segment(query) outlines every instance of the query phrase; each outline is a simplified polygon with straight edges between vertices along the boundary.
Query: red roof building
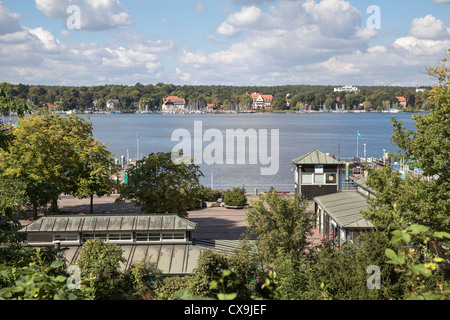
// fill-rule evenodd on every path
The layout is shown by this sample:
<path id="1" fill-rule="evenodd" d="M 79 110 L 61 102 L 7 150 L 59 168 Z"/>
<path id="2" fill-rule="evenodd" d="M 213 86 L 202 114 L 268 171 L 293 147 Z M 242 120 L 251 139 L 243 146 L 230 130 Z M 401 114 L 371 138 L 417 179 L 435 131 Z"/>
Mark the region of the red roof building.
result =
<path id="1" fill-rule="evenodd" d="M 271 108 L 272 100 L 273 102 L 273 96 L 271 95 L 262 95 L 258 93 L 252 93 L 251 96 L 253 100 L 252 108 L 255 109 L 264 109 Z"/>
<path id="2" fill-rule="evenodd" d="M 162 111 L 168 113 L 176 113 L 183 112 L 186 106 L 186 102 L 185 98 L 180 98 L 177 96 L 169 96 L 165 98 L 163 98 L 163 100 Z"/>

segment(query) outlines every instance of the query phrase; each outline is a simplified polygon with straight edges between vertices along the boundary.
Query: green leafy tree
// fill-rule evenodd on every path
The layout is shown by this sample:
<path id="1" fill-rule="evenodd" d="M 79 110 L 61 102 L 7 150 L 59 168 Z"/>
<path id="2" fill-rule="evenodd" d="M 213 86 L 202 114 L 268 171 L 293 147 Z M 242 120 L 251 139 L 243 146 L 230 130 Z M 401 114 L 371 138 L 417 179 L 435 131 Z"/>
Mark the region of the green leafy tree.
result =
<path id="1" fill-rule="evenodd" d="M 112 157 L 112 155 L 107 149 L 105 144 L 101 144 L 98 140 L 92 140 L 86 147 L 79 151 L 79 168 L 77 171 L 77 186 L 74 193 L 76 197 L 81 199 L 89 197 L 90 199 L 90 213 L 94 214 L 93 203 L 94 195 L 101 197 L 111 195 L 113 187 L 113 181 L 111 177 L 115 167 Z"/>
<path id="2" fill-rule="evenodd" d="M 200 189 L 200 185 L 199 180 L 202 174 L 198 166 L 192 163 L 177 162 L 172 160 L 172 153 L 153 153 L 137 163 L 136 167 L 126 171 L 129 175 L 129 183 L 122 188 L 120 196 L 116 201 L 121 202 L 129 200 L 146 213 L 175 213 L 181 216 L 187 216 L 187 208 L 199 203 L 201 197 L 199 193 Z"/>
<path id="3" fill-rule="evenodd" d="M 323 299 L 356 300 L 395 300 L 404 298 L 407 291 L 407 283 L 405 277 L 395 271 L 395 267 L 388 263 L 388 259 L 384 254 L 385 250 L 392 247 L 389 237 L 389 233 L 385 231 L 363 232 L 354 243 L 345 243 L 340 251 L 335 250 L 327 243 L 322 244 L 309 258 L 305 263 L 306 277 L 308 281 L 308 289 L 305 295 L 310 299 Z M 375 283 L 369 278 L 372 274 L 372 268 L 377 268 L 379 272 L 379 287 L 375 287 Z"/>
<path id="4" fill-rule="evenodd" d="M 99 300 L 112 299 L 119 297 L 121 297 L 122 291 L 120 286 L 122 278 L 122 275 L 120 271 L 120 264 L 126 262 L 122 255 L 123 251 L 117 245 L 105 242 L 101 239 L 91 239 L 85 242 L 82 247 L 76 264 L 80 267 L 82 279 L 90 279 L 91 284 L 85 283 L 86 285 L 91 286 L 95 289 L 95 299 Z"/>
<path id="5" fill-rule="evenodd" d="M 419 223 L 427 225 L 436 231 L 444 231 L 450 228 L 450 166 L 450 134 L 448 128 L 450 128 L 450 85 L 448 68 L 444 64 L 438 67 L 430 68 L 429 74 L 436 76 L 439 81 L 439 85 L 434 86 L 430 93 L 433 108 L 430 113 L 425 115 L 419 114 L 413 116 L 415 126 L 415 130 L 406 130 L 400 122 L 393 117 L 394 132 L 391 139 L 399 148 L 399 152 L 393 156 L 399 161 L 403 161 L 412 168 L 419 168 L 423 173 L 417 176 L 410 174 L 403 180 L 398 172 L 393 172 L 390 167 L 380 170 L 372 170 L 369 174 L 367 184 L 376 191 L 377 198 L 369 199 L 370 208 L 362 213 L 377 226 L 384 228 L 404 228 L 413 223 Z"/>
<path id="6" fill-rule="evenodd" d="M 30 262 L 28 266 L 23 267 L 7 266 L 4 265 L 0 266 L 0 282 L 4 282 L 0 292 L 0 300 L 93 300 L 92 291 L 89 287 L 80 286 L 80 288 L 71 288 L 67 285 L 68 281 L 68 276 L 61 270 L 65 263 L 63 260 L 56 260 L 52 262 L 50 266 L 46 265 L 45 261 L 38 250 L 34 259 Z"/>
<path id="7" fill-rule="evenodd" d="M 45 207 L 51 202 L 53 210 L 57 210 L 57 201 L 60 193 L 75 194 L 80 197 L 89 192 L 103 193 L 106 182 L 106 166 L 110 163 L 109 154 L 105 151 L 104 146 L 99 145 L 92 137 L 92 125 L 82 118 L 75 115 L 57 115 L 46 112 L 39 113 L 20 119 L 19 124 L 12 129 L 14 139 L 9 148 L 0 154 L 1 169 L 0 173 L 3 178 L 19 180 L 25 183 L 25 189 L 33 211 L 33 217 L 37 218 L 38 208 Z"/>
<path id="8" fill-rule="evenodd" d="M 244 190 L 243 190 L 239 188 L 232 188 L 234 189 L 227 190 L 225 191 L 224 196 L 224 201 L 225 205 L 230 206 L 245 206 L 247 203 L 247 198 L 246 198 Z"/>
<path id="9" fill-rule="evenodd" d="M 252 207 L 247 210 L 247 222 L 249 226 L 249 232 L 257 235 L 258 239 L 257 248 L 261 255 L 265 265 L 269 266 L 276 258 L 277 253 L 279 249 L 291 257 L 295 257 L 298 259 L 305 255 L 309 242 L 308 238 L 312 233 L 314 217 L 312 213 L 307 212 L 308 203 L 300 195 L 296 194 L 292 197 L 278 194 L 274 191 L 265 196 L 260 194 L 258 200 L 251 200 Z"/>
<path id="10" fill-rule="evenodd" d="M 4 179 L 0 179 L 0 220 L 3 218 L 10 218 L 15 214 L 23 212 L 26 205 L 29 201 L 26 194 L 25 183 L 17 180 Z"/>
<path id="11" fill-rule="evenodd" d="M 429 227 L 418 224 L 413 224 L 405 229 L 399 229 L 392 231 L 391 243 L 397 247 L 385 249 L 385 256 L 389 259 L 388 263 L 394 265 L 399 273 L 404 274 L 407 279 L 408 286 L 407 299 L 412 300 L 450 300 L 450 287 L 442 275 L 442 268 L 438 268 L 445 260 L 441 257 L 443 250 L 436 249 L 440 246 L 442 239 L 450 239 L 450 233 L 441 231 L 437 232 L 433 232 Z"/>

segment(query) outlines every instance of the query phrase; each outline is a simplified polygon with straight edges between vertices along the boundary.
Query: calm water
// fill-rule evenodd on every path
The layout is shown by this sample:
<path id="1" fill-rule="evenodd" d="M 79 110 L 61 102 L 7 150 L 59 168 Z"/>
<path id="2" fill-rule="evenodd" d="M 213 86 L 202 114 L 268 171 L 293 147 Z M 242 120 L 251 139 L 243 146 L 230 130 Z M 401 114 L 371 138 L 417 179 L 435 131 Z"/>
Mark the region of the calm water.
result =
<path id="1" fill-rule="evenodd" d="M 260 174 L 260 168 L 270 165 L 251 165 L 247 159 L 245 164 L 225 164 L 221 165 L 215 164 L 210 165 L 204 164 L 200 166 L 204 176 L 201 181 L 206 186 L 211 186 L 211 174 L 213 174 L 213 188 L 224 188 L 245 185 L 248 191 L 257 188 L 263 192 L 272 186 L 281 191 L 292 191 L 294 180 L 293 166 L 291 160 L 316 148 L 323 152 L 346 158 L 355 157 L 357 152 L 357 130 L 360 134 L 358 152 L 359 156 L 364 156 L 364 144 L 366 144 L 366 157 L 382 157 L 384 149 L 391 152 L 396 150 L 389 140 L 393 131 L 391 120 L 392 114 L 382 113 L 345 113 L 269 114 L 212 114 L 190 115 L 130 114 L 88 115 L 93 125 L 95 138 L 109 145 L 109 149 L 118 158 L 122 155 L 127 156 L 127 150 L 130 158 L 136 159 L 138 140 L 140 154 L 147 155 L 151 153 L 171 151 L 180 141 L 171 141 L 172 133 L 177 129 L 187 129 L 194 138 L 194 121 L 201 121 L 203 133 L 208 129 L 219 129 L 224 137 L 224 148 L 226 144 L 226 129 L 256 129 L 268 129 L 269 136 L 268 141 L 270 147 L 270 129 L 279 129 L 279 169 L 277 175 L 265 176 Z M 413 121 L 410 113 L 400 113 L 394 115 L 398 120 L 403 120 L 406 127 L 413 127 Z M 203 149 L 211 143 L 206 141 L 203 144 Z M 139 132 L 139 140 L 136 139 Z"/>

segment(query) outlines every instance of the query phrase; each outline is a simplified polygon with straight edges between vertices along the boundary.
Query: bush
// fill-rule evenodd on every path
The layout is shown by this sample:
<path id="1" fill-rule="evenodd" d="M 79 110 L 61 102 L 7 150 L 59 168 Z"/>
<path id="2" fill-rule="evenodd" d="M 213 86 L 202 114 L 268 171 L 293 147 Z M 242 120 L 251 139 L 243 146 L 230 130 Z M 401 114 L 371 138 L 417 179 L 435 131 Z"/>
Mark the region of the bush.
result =
<path id="1" fill-rule="evenodd" d="M 201 197 L 203 201 L 210 202 L 215 202 L 219 200 L 217 199 L 223 198 L 224 194 L 223 195 L 223 191 L 219 190 L 214 190 L 210 188 L 202 186 L 201 189 Z"/>
<path id="2" fill-rule="evenodd" d="M 234 188 L 225 192 L 224 199 L 225 205 L 230 206 L 245 206 L 247 203 L 247 198 L 246 198 L 244 190 L 243 190 L 239 188 Z"/>

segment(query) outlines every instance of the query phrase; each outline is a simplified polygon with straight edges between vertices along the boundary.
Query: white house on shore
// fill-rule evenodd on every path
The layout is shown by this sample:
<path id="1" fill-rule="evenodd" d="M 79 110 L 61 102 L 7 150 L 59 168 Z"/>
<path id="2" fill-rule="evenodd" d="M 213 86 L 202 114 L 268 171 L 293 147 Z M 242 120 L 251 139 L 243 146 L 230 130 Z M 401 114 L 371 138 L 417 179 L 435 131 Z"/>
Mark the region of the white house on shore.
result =
<path id="1" fill-rule="evenodd" d="M 359 88 L 356 87 L 351 85 L 344 85 L 346 86 L 334 88 L 334 92 L 339 92 L 354 93 L 358 93 L 360 92 Z"/>
<path id="2" fill-rule="evenodd" d="M 180 98 L 177 96 L 169 96 L 163 99 L 162 110 L 163 113 L 181 113 L 185 111 L 186 107 L 186 102 L 185 98 Z"/>
<path id="3" fill-rule="evenodd" d="M 265 95 L 261 94 L 254 92 L 256 93 L 252 93 L 251 96 L 253 100 L 252 107 L 252 109 L 270 109 L 273 101 L 273 96 L 271 95 Z"/>

